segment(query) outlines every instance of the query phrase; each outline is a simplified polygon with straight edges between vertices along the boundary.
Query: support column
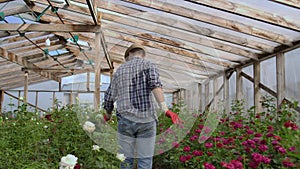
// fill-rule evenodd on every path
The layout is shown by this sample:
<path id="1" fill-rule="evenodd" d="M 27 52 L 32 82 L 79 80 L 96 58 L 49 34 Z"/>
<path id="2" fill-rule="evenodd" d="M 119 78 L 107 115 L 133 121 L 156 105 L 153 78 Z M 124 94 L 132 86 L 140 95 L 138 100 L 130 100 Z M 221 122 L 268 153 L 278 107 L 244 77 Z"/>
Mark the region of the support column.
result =
<path id="1" fill-rule="evenodd" d="M 279 107 L 283 100 L 284 100 L 285 96 L 285 91 L 286 87 L 285 80 L 285 62 L 284 53 L 282 52 L 278 52 L 276 58 L 276 69 L 277 87 L 277 106 Z"/>
<path id="2" fill-rule="evenodd" d="M 35 105 L 35 109 L 37 112 L 38 102 L 38 91 L 36 91 Z"/>
<path id="3" fill-rule="evenodd" d="M 73 92 L 71 90 L 69 97 L 69 103 L 70 101 L 69 105 L 71 106 L 73 103 Z"/>
<path id="4" fill-rule="evenodd" d="M 215 78 L 213 81 L 213 100 L 214 98 L 213 103 L 213 110 L 215 110 L 216 111 L 218 107 L 218 102 L 219 98 L 217 94 L 218 88 L 218 78 Z"/>
<path id="5" fill-rule="evenodd" d="M 53 100 L 52 105 L 53 111 L 55 107 L 55 98 L 56 100 L 55 96 L 55 92 L 54 91 L 52 96 Z"/>
<path id="6" fill-rule="evenodd" d="M 62 90 L 61 81 L 60 80 L 59 84 L 58 88 L 59 86 L 59 92 L 63 91 Z"/>
<path id="7" fill-rule="evenodd" d="M 90 72 L 87 72 L 87 91 L 90 91 Z"/>
<path id="8" fill-rule="evenodd" d="M 28 71 L 25 71 L 24 78 L 24 96 L 23 97 L 24 103 L 27 103 L 28 97 Z"/>
<path id="9" fill-rule="evenodd" d="M 199 94 L 198 92 L 199 98 L 199 112 L 202 113 L 203 112 L 202 103 L 203 103 L 202 96 L 203 92 L 202 91 L 202 84 L 200 83 L 198 83 L 198 90 Z"/>
<path id="10" fill-rule="evenodd" d="M 114 69 L 110 69 L 110 82 L 111 82 L 113 77 Z M 113 66 L 113 61 L 112 64 Z"/>
<path id="11" fill-rule="evenodd" d="M 229 113 L 230 111 L 229 96 L 229 79 L 226 74 L 225 72 L 223 79 L 224 86 L 223 90 L 224 94 L 223 93 L 224 105 L 225 113 Z"/>
<path id="12" fill-rule="evenodd" d="M 95 111 L 98 111 L 100 103 L 100 90 L 101 66 L 100 64 L 101 60 L 101 55 L 100 51 L 101 45 L 101 35 L 98 31 L 96 34 L 95 32 L 95 48 L 96 52 L 95 59 L 95 83 L 94 100 L 94 107 Z"/>
<path id="13" fill-rule="evenodd" d="M 21 91 L 19 89 L 18 94 L 18 98 L 22 97 L 21 96 Z M 20 105 L 20 99 L 18 99 L 18 108 Z"/>
<path id="14" fill-rule="evenodd" d="M 2 107 L 4 99 L 4 91 L 2 90 L 0 90 L 0 114 L 1 116 L 3 112 L 2 111 Z"/>
<path id="15" fill-rule="evenodd" d="M 243 94 L 242 96 L 243 91 L 242 82 L 242 76 L 241 74 L 242 70 L 241 68 L 237 68 L 236 71 L 236 100 L 242 100 L 243 98 Z"/>
<path id="16" fill-rule="evenodd" d="M 253 64 L 254 80 L 253 86 L 254 90 L 254 99 L 255 113 L 258 113 L 262 111 L 262 107 L 260 102 L 261 100 L 261 96 L 259 84 L 260 82 L 260 62 L 256 62 Z"/>
<path id="17" fill-rule="evenodd" d="M 207 109 L 207 105 L 209 104 L 209 84 L 210 86 L 209 80 L 205 85 L 205 109 Z"/>

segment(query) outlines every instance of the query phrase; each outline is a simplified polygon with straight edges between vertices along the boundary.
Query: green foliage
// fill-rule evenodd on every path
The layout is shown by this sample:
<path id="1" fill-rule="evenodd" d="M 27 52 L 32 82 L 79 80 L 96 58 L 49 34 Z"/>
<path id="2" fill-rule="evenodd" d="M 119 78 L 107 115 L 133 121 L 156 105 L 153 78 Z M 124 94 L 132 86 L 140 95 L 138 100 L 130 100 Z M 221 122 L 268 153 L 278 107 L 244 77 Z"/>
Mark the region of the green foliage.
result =
<path id="1" fill-rule="evenodd" d="M 154 165 L 158 168 L 172 168 L 176 169 L 191 168 L 204 168 L 203 164 L 208 163 L 213 165 L 217 168 L 226 168 L 221 166 L 221 162 L 226 163 L 230 163 L 234 160 L 239 160 L 243 166 L 244 169 L 249 168 L 253 159 L 252 155 L 257 153 L 270 159 L 269 164 L 260 162 L 257 167 L 261 169 L 268 168 L 300 168 L 300 137 L 299 124 L 296 123 L 298 113 L 292 109 L 298 104 L 294 102 L 293 104 L 283 103 L 280 109 L 277 109 L 273 99 L 266 97 L 262 103 L 265 109 L 265 112 L 255 113 L 253 106 L 248 110 L 244 110 L 244 101 L 235 100 L 232 104 L 232 112 L 228 114 L 224 113 L 222 118 L 218 118 L 217 114 L 210 112 L 206 112 L 198 116 L 193 126 L 186 135 L 185 139 L 180 142 L 178 147 L 162 153 L 154 158 Z M 212 129 L 212 123 L 216 124 L 214 120 L 218 121 L 218 127 L 211 132 L 208 139 L 203 143 L 198 142 L 199 137 L 204 135 L 206 129 Z M 252 146 L 248 145 L 249 140 L 256 141 Z M 258 148 L 263 145 L 268 148 L 263 151 Z M 291 167 L 286 167 L 284 163 L 290 163 Z M 195 151 L 201 152 L 199 156 L 195 155 Z M 176 109 L 180 110 L 180 106 L 174 105 Z M 212 143 L 212 147 L 208 147 L 207 143 Z M 188 150 L 184 151 L 184 148 L 191 148 Z M 198 139 L 192 139 L 196 137 Z M 275 144 L 277 140 L 278 144 Z"/>
<path id="2" fill-rule="evenodd" d="M 0 129 L 0 160 L 1 168 L 11 169 L 20 168 L 41 169 L 58 168 L 61 157 L 72 154 L 78 157 L 78 164 L 80 164 L 82 168 L 88 169 L 103 168 L 118 168 L 120 161 L 112 154 L 102 149 L 98 151 L 92 150 L 92 148 L 95 143 L 82 128 L 82 124 L 78 120 L 77 114 L 72 107 L 62 107 L 60 110 L 56 109 L 49 113 L 46 117 L 42 118 L 35 112 L 27 112 L 27 104 L 22 104 L 14 113 L 16 117 L 11 117 L 11 111 L 3 115 L 0 120 L 1 124 Z"/>

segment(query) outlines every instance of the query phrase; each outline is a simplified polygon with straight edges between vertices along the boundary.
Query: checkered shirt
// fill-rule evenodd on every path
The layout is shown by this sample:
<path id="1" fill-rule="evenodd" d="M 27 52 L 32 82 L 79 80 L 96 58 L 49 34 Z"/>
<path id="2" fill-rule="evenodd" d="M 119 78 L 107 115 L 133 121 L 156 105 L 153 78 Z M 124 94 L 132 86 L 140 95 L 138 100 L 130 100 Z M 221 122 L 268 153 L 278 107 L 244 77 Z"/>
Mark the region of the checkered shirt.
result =
<path id="1" fill-rule="evenodd" d="M 115 100 L 117 104 L 117 115 L 123 116 L 130 120 L 137 121 L 145 119 L 155 119 L 156 115 L 154 103 L 153 95 L 151 91 L 155 88 L 163 86 L 159 78 L 159 73 L 157 68 L 154 64 L 147 60 L 137 57 L 133 57 L 133 58 L 121 65 L 116 72 L 113 77 L 109 87 L 105 93 L 104 102 L 104 109 L 110 112 L 113 110 Z"/>

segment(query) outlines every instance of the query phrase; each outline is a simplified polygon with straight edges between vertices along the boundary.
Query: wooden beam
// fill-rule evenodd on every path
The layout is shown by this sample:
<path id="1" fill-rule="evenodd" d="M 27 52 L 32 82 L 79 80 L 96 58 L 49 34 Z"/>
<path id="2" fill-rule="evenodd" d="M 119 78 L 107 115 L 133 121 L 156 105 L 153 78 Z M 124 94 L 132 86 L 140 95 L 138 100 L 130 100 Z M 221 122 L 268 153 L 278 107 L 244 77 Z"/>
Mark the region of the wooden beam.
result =
<path id="1" fill-rule="evenodd" d="M 285 57 L 283 52 L 278 52 L 276 56 L 276 71 L 277 89 L 277 106 L 279 107 L 283 100 L 284 100 L 285 96 L 286 85 L 285 82 Z"/>
<path id="2" fill-rule="evenodd" d="M 229 45 L 207 40 L 209 39 L 202 39 L 196 38 L 192 38 L 195 36 L 188 34 L 184 34 L 181 32 L 177 32 L 176 36 L 170 37 L 171 33 L 168 35 L 164 36 L 157 34 L 162 32 L 157 30 L 158 29 L 165 29 L 161 26 L 157 26 L 156 32 L 158 33 L 150 33 L 147 31 L 139 29 L 132 29 L 123 26 L 119 24 L 106 24 L 103 21 L 103 26 L 104 30 L 110 31 L 109 30 L 118 32 L 124 35 L 128 35 L 133 36 L 139 38 L 161 43 L 184 49 L 201 54 L 204 54 L 212 57 L 216 57 L 233 62 L 239 62 L 241 58 L 237 59 L 236 55 L 243 57 L 258 60 L 258 55 L 252 52 L 245 50 L 232 46 L 227 46 Z M 148 26 L 145 25 L 152 26 L 148 24 L 143 25 L 140 21 L 138 25 L 144 28 Z M 171 32 L 176 33 L 176 30 L 169 30 Z M 200 41 L 201 45 L 198 45 Z"/>
<path id="3" fill-rule="evenodd" d="M 233 63 L 226 62 L 219 60 L 214 59 L 206 57 L 203 55 L 197 54 L 197 53 L 182 49 L 168 45 L 147 40 L 138 38 L 135 38 L 131 36 L 126 35 L 122 35 L 118 33 L 111 31 L 106 30 L 105 33 L 106 34 L 115 38 L 121 39 L 132 42 L 132 43 L 136 43 L 155 48 L 168 51 L 169 52 L 197 59 L 207 62 L 209 62 L 218 65 L 228 68 L 232 67 L 233 65 Z"/>
<path id="4" fill-rule="evenodd" d="M 19 101 L 20 101 L 20 97 L 17 97 L 5 91 L 3 92 L 10 97 L 11 97 L 18 100 Z M 38 110 L 43 112 L 47 112 L 47 111 L 38 107 L 37 108 Z M 30 103 L 26 103 L 30 106 L 33 107 L 34 107 L 36 106 Z"/>
<path id="5" fill-rule="evenodd" d="M 90 91 L 90 72 L 88 70 L 87 75 L 87 83 L 86 88 L 87 86 L 87 91 Z"/>
<path id="6" fill-rule="evenodd" d="M 15 88 L 20 87 L 24 87 L 24 80 L 22 80 L 22 78 L 20 79 L 16 79 L 16 80 L 4 83 L 1 83 L 0 88 L 4 90 L 12 89 Z M 32 84 L 45 81 L 46 79 L 40 76 L 36 75 L 31 75 L 29 78 L 28 84 Z"/>
<path id="7" fill-rule="evenodd" d="M 103 14 L 103 19 L 111 20 L 117 22 L 124 24 L 127 20 L 131 23 L 132 18 L 139 19 L 139 23 L 143 21 L 148 21 L 152 22 L 149 26 L 153 23 L 157 24 L 157 23 L 161 26 L 155 26 L 156 29 L 163 29 L 166 33 L 167 28 L 176 28 L 168 31 L 167 35 L 180 35 L 184 36 L 185 33 L 194 34 L 191 36 L 187 36 L 190 40 L 198 43 L 203 41 L 207 42 L 207 39 L 203 39 L 203 36 L 220 40 L 232 43 L 251 48 L 258 50 L 262 50 L 268 53 L 272 51 L 272 46 L 267 45 L 258 41 L 256 41 L 238 36 L 227 34 L 220 31 L 215 30 L 204 27 L 199 26 L 183 20 L 179 20 L 175 18 L 169 17 L 162 15 L 156 14 L 152 12 L 147 12 L 139 8 L 134 6 L 128 7 L 120 5 L 114 2 L 108 1 L 97 1 L 99 8 L 107 10 L 112 11 L 126 15 L 126 19 L 117 19 L 118 15 L 113 17 L 108 13 L 104 11 Z M 221 48 L 220 44 L 213 44 L 214 41 L 211 42 L 214 46 Z M 76 0 L 77 2 L 84 3 L 84 0 Z M 198 38 L 198 40 L 193 40 L 190 38 Z M 287 42 L 287 44 L 291 44 L 291 42 Z M 166 29 L 163 25 L 167 26 Z M 178 33 L 179 30 L 182 33 Z M 198 35 L 203 35 L 202 37 Z M 206 43 L 208 45 L 211 43 Z"/>
<path id="8" fill-rule="evenodd" d="M 16 15 L 18 14 L 30 12 L 29 8 L 25 5 L 18 5 L 20 4 L 16 5 L 18 4 L 11 6 L 12 7 L 7 7 L 1 10 L 1 12 L 4 12 L 6 18 L 7 15 L 8 16 Z"/>
<path id="9" fill-rule="evenodd" d="M 100 32 L 100 25 L 89 25 L 69 24 L 51 24 L 51 26 L 48 25 L 50 24 L 19 24 L 11 23 L 7 23 L 5 24 L 0 24 L 0 30 L 3 31 L 11 31 L 30 32 L 92 32 Z"/>
<path id="10" fill-rule="evenodd" d="M 213 100 L 214 98 L 213 106 L 213 110 L 217 112 L 217 113 L 220 113 L 216 111 L 218 111 L 218 105 L 219 97 L 217 93 L 218 89 L 218 78 L 214 78 L 213 81 Z"/>
<path id="11" fill-rule="evenodd" d="M 254 90 L 254 100 L 255 112 L 256 114 L 262 112 L 262 106 L 260 102 L 261 102 L 261 94 L 259 85 L 260 83 L 260 75 L 261 71 L 260 66 L 260 62 L 256 62 L 253 64 L 254 80 L 253 86 Z"/>
<path id="12" fill-rule="evenodd" d="M 269 88 L 265 85 L 261 83 L 259 83 L 259 87 L 274 97 L 277 97 L 277 93 L 271 89 Z M 243 72 L 241 72 L 241 75 L 253 83 L 254 83 L 254 79 L 249 75 Z"/>
<path id="13" fill-rule="evenodd" d="M 159 10 L 177 15 L 185 17 L 191 19 L 203 22 L 225 28 L 235 31 L 254 36 L 272 41 L 285 44 L 291 40 L 283 35 L 275 33 L 269 30 L 258 28 L 260 27 L 255 27 L 241 23 L 236 21 L 225 19 L 224 18 L 198 11 L 186 7 L 174 5 L 170 3 L 164 2 L 157 0 L 158 1 L 136 0 L 123 0 L 121 1 L 130 2 L 136 4 L 141 5 Z"/>
<path id="14" fill-rule="evenodd" d="M 35 96 L 35 109 L 37 112 L 38 106 L 38 91 L 36 91 L 35 94 L 36 98 Z"/>
<path id="15" fill-rule="evenodd" d="M 174 68 L 182 71 L 183 72 L 192 72 L 190 73 L 206 76 L 210 76 L 218 73 L 218 71 L 210 71 L 200 67 L 201 66 L 197 66 L 190 64 L 186 63 L 176 60 L 176 58 L 169 57 L 157 54 L 147 50 L 146 55 L 146 59 L 148 59 L 152 61 L 154 63 L 170 68 Z M 111 49 L 110 52 L 112 56 L 120 58 L 123 58 L 122 52 L 119 51 L 123 51 L 123 47 L 119 46 L 118 47 Z"/>
<path id="16" fill-rule="evenodd" d="M 229 113 L 230 111 L 230 106 L 229 102 L 230 104 L 229 95 L 229 79 L 226 74 L 226 72 L 223 77 L 224 91 L 223 89 L 224 94 L 223 95 L 224 103 L 225 113 Z"/>
<path id="17" fill-rule="evenodd" d="M 28 77 L 29 79 L 28 75 L 28 71 L 25 71 L 24 74 L 24 97 L 23 95 L 24 99 L 24 103 L 27 103 L 28 97 Z"/>
<path id="18" fill-rule="evenodd" d="M 4 98 L 4 94 L 3 90 L 0 90 L 0 115 L 2 115 L 3 111 L 2 113 L 2 109 Z"/>
<path id="19" fill-rule="evenodd" d="M 198 90 L 199 104 L 199 108 L 198 109 L 201 114 L 203 111 L 203 105 L 202 107 L 203 101 L 203 96 L 202 98 L 203 94 L 202 85 L 201 83 L 198 83 Z"/>
<path id="20" fill-rule="evenodd" d="M 253 8 L 249 6 L 238 3 L 231 2 L 227 0 L 216 0 L 212 1 L 208 0 L 188 0 L 186 1 L 192 2 L 206 6 L 219 10 L 224 11 L 231 13 L 240 15 L 249 18 L 253 19 L 267 23 L 277 26 L 296 31 L 300 31 L 300 22 L 297 20 L 292 19 L 281 15 L 275 15 L 272 13 L 266 11 L 260 10 L 257 8 Z"/>
<path id="21" fill-rule="evenodd" d="M 282 4 L 292 7 L 300 9 L 300 1 L 298 0 L 271 0 L 272 2 L 276 2 Z"/>
<path id="22" fill-rule="evenodd" d="M 96 52 L 95 59 L 95 84 L 94 101 L 94 109 L 97 113 L 100 105 L 100 89 L 101 71 L 101 67 L 100 62 L 102 58 L 101 57 L 100 49 L 101 47 L 101 35 L 100 33 L 96 33 L 95 36 L 95 47 Z"/>
<path id="23" fill-rule="evenodd" d="M 0 48 L 0 56 L 7 59 L 12 62 L 24 67 L 37 68 L 38 68 L 37 66 L 25 60 L 24 60 L 19 56 L 1 47 Z M 38 72 L 34 72 L 46 78 L 57 81 L 61 81 L 61 79 L 55 77 L 53 74 L 45 72 L 40 72 L 36 71 Z"/>
<path id="24" fill-rule="evenodd" d="M 145 12 L 141 16 L 136 13 L 141 11 L 136 10 L 123 6 L 109 3 L 100 1 L 102 2 L 97 2 L 100 7 L 104 9 L 115 11 L 126 15 L 126 19 L 124 19 L 125 16 L 116 15 L 116 14 L 103 11 L 103 21 L 108 20 L 117 23 L 150 31 L 159 33 L 165 35 L 195 43 L 214 48 L 215 49 L 220 50 L 250 58 L 254 59 L 256 58 L 255 54 L 245 49 L 242 49 L 235 46 L 230 46 L 230 47 L 226 44 L 214 40 L 210 40 L 206 38 L 202 36 L 199 36 L 199 34 L 216 38 L 227 41 L 232 41 L 237 44 L 244 46 L 253 47 L 257 50 L 263 50 L 268 52 L 272 51 L 272 47 L 265 44 L 261 44 L 260 42 L 256 41 L 251 42 L 251 40 L 243 39 L 240 37 L 236 37 L 232 35 L 225 34 L 221 32 L 211 30 L 207 28 L 202 28 L 196 25 L 191 25 L 191 23 L 175 20 L 174 18 L 166 17 L 159 15 L 159 16 L 151 13 L 151 15 Z M 79 10 L 81 13 L 88 14 L 88 11 L 83 7 L 79 8 L 77 4 L 68 9 L 69 11 L 76 12 Z M 106 25 L 111 26 L 111 24 L 102 24 L 104 28 Z M 118 29 L 123 29 L 127 27 L 123 27 Z M 207 43 L 207 39 L 211 42 Z M 86 1 L 81 1 L 82 4 Z M 143 21 L 147 19 L 147 22 Z M 174 23 L 179 23 L 175 25 Z M 77 20 L 79 21 L 79 17 Z M 137 34 L 141 34 L 140 32 Z"/>
<path id="25" fill-rule="evenodd" d="M 209 82 L 211 81 L 208 81 L 205 85 L 205 110 L 207 110 L 207 106 L 209 103 L 209 99 L 210 101 L 209 96 L 210 96 L 209 91 L 210 93 L 210 86 L 209 88 L 210 84 Z"/>
<path id="26" fill-rule="evenodd" d="M 100 25 L 100 20 L 98 20 L 98 16 L 97 5 L 95 3 L 96 0 L 86 0 L 88 7 L 90 11 L 90 13 L 93 19 L 94 23 L 94 25 Z"/>
<path id="27" fill-rule="evenodd" d="M 237 70 L 236 68 L 236 100 L 242 100 L 243 98 L 243 89 L 242 80 L 242 76 L 241 74 L 242 70 L 238 68 Z"/>

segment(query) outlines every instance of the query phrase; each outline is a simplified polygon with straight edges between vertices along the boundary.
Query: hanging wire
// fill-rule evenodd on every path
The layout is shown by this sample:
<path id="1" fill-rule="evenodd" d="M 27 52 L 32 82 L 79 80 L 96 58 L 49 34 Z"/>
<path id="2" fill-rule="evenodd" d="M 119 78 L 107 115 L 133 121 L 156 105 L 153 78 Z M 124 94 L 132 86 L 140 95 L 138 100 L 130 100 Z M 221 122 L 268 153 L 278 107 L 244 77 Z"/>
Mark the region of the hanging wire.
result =
<path id="1" fill-rule="evenodd" d="M 55 57 L 51 55 L 43 49 L 29 38 L 24 34 L 26 33 L 23 33 L 18 30 L 17 31 L 21 37 L 24 37 L 26 39 L 38 48 L 44 52 L 44 53 L 52 58 L 53 58 L 54 62 L 55 61 L 64 68 L 68 68 L 64 66 L 61 62 L 54 58 Z M 9 23 L 4 17 L 3 20 L 4 22 Z M 20 19 L 24 22 L 22 23 L 26 23 L 26 21 L 21 17 L 23 19 Z M 20 18 L 20 15 L 18 15 L 19 16 Z"/>
<path id="2" fill-rule="evenodd" d="M 80 51 L 81 52 L 83 53 L 86 59 L 90 62 L 90 59 L 89 58 L 81 47 L 75 39 L 74 35 L 70 32 L 68 32 L 70 36 L 71 36 L 73 40 L 76 44 L 78 47 Z M 51 2 L 49 1 L 51 0 L 47 0 L 47 1 L 51 7 L 53 12 L 54 12 L 62 23 L 65 24 L 63 20 L 57 12 L 58 8 L 53 6 Z M 91 63 L 91 65 L 94 70 L 94 67 Z"/>

